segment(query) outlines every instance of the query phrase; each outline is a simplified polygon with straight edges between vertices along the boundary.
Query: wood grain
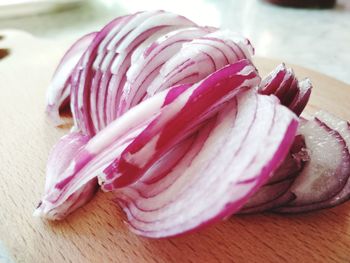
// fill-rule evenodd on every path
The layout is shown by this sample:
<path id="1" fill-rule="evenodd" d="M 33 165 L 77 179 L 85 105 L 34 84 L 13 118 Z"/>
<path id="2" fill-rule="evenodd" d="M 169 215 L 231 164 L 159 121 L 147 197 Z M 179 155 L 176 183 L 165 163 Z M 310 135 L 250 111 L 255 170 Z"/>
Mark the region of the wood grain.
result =
<path id="1" fill-rule="evenodd" d="M 51 147 L 67 130 L 53 127 L 44 114 L 45 91 L 56 64 L 66 48 L 68 43 L 38 40 L 22 33 L 7 31 L 0 34 L 5 36 L 0 42 L 0 48 L 10 48 L 10 55 L 0 61 L 0 161 L 1 165 L 0 204 L 0 239 L 15 262 L 199 262 L 350 262 L 350 202 L 331 209 L 305 214 L 286 216 L 271 214 L 265 214 L 234 216 L 228 220 L 194 234 L 176 238 L 156 240 L 139 237 L 129 232 L 124 222 L 124 216 L 119 208 L 112 204 L 110 195 L 99 192 L 91 202 L 62 222 L 49 222 L 32 217 L 32 213 L 43 191 L 46 160 Z M 315 88 L 307 111 L 311 113 L 320 108 L 328 110 L 343 118 L 350 119 L 350 86 L 321 74 L 295 66 L 296 73 L 301 77 L 309 76 L 313 81 Z M 262 74 L 272 69 L 278 62 L 265 59 L 256 59 L 257 65 Z"/>

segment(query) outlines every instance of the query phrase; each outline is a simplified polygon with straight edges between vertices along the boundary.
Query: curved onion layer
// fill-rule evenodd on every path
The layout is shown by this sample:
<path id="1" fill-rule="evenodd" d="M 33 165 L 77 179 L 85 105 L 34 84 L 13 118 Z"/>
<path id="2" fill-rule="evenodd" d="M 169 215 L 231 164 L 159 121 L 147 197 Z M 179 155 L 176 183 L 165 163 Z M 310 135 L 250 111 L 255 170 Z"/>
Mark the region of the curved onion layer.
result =
<path id="1" fill-rule="evenodd" d="M 228 103 L 208 125 L 212 125 L 211 129 L 202 128 L 197 136 L 202 139 L 195 142 L 200 147 L 194 147 L 166 176 L 152 184 L 146 184 L 138 182 L 128 187 L 116 191 L 117 199 L 127 215 L 132 231 L 138 234 L 149 237 L 158 237 L 173 236 L 200 228 L 216 221 L 220 220 L 237 211 L 247 200 L 251 194 L 267 180 L 269 175 L 283 160 L 293 140 L 297 126 L 297 120 L 294 114 L 269 97 L 257 94 L 254 90 L 239 93 L 234 101 Z M 196 205 L 188 209 L 188 202 Z"/>
<path id="2" fill-rule="evenodd" d="M 84 36 L 76 41 L 65 54 L 61 60 L 54 74 L 47 92 L 47 104 L 46 109 L 47 113 L 56 126 L 63 124 L 63 122 L 60 118 L 59 111 L 69 106 L 70 99 L 69 99 L 71 84 L 71 75 L 77 65 L 83 54 L 86 50 L 93 40 L 97 33 L 93 32 Z"/>
<path id="3" fill-rule="evenodd" d="M 168 34 L 162 36 L 154 41 L 150 46 L 146 47 L 143 54 L 136 60 L 131 65 L 127 72 L 127 81 L 123 89 L 123 93 L 121 99 L 121 105 L 127 109 L 136 105 L 143 99 L 145 98 L 147 88 L 149 85 L 159 73 L 160 68 L 173 56 L 179 51 L 183 44 L 210 32 L 208 28 L 192 27 L 170 31 Z"/>
<path id="4" fill-rule="evenodd" d="M 319 201 L 323 201 L 337 193 L 344 185 L 350 171 L 349 167 L 350 161 L 350 156 L 343 139 L 338 132 L 332 130 L 322 122 L 317 120 L 311 120 L 313 121 L 302 122 L 298 131 L 303 134 L 305 138 L 306 147 L 310 150 L 310 160 L 295 181 L 290 189 L 297 197 L 293 204 L 298 205 L 303 205 L 312 202 Z M 332 180 L 335 175 L 338 180 Z"/>
<path id="5" fill-rule="evenodd" d="M 288 106 L 288 108 L 289 108 L 298 115 L 300 115 L 303 111 L 308 102 L 309 99 L 311 95 L 312 85 L 311 81 L 308 79 L 307 79 L 300 81 L 298 84 L 298 91 L 296 95 L 292 101 Z"/>
<path id="6" fill-rule="evenodd" d="M 263 94 L 269 95 L 272 94 L 276 95 L 281 101 L 285 98 L 287 100 L 294 97 L 297 92 L 297 80 L 292 69 L 286 67 L 284 63 L 278 65 L 275 69 L 262 80 L 259 87 L 259 91 Z M 287 96 L 287 92 L 288 94 L 290 96 Z"/>
<path id="7" fill-rule="evenodd" d="M 259 87 L 259 92 L 262 94 L 270 95 L 272 94 L 279 98 L 282 104 L 289 108 L 299 116 L 304 109 L 308 101 L 311 94 L 312 86 L 311 80 L 307 79 L 300 81 L 297 80 L 292 69 L 286 67 L 284 63 L 282 63 L 262 80 Z"/>
<path id="8" fill-rule="evenodd" d="M 283 181 L 285 179 L 289 179 L 296 176 L 300 172 L 301 172 L 304 167 L 305 163 L 309 161 L 310 159 L 306 148 L 305 141 L 303 136 L 299 134 L 295 138 L 292 146 L 287 156 L 282 164 L 271 177 L 268 182 L 268 184 L 273 184 L 277 182 Z"/>
<path id="9" fill-rule="evenodd" d="M 58 143 L 53 148 L 50 153 L 48 162 L 44 196 L 38 206 L 35 212 L 35 215 L 44 217 L 50 219 L 62 219 L 70 213 L 86 203 L 93 197 L 97 189 L 97 180 L 93 179 L 85 184 L 80 190 L 75 192 L 67 199 L 65 203 L 58 206 L 52 206 L 51 204 L 50 195 L 53 189 L 57 188 L 59 190 L 65 187 L 66 182 L 63 180 L 64 171 L 74 157 L 79 153 L 81 149 L 89 140 L 88 136 L 83 135 L 78 132 L 73 132 L 62 137 Z M 60 185 L 56 184 L 60 181 Z"/>
<path id="10" fill-rule="evenodd" d="M 147 90 L 148 96 L 152 96 L 157 92 L 165 89 L 173 85 L 184 83 L 193 83 L 202 79 L 211 73 L 228 64 L 234 63 L 242 59 L 249 59 L 253 53 L 253 49 L 248 40 L 238 35 L 228 31 L 222 31 L 220 30 L 197 39 L 183 45 L 180 51 L 171 58 L 160 70 L 159 74 L 149 86 Z"/>
<path id="11" fill-rule="evenodd" d="M 95 75 L 99 75 L 95 65 L 93 72 L 87 75 L 89 67 L 90 68 L 98 62 L 98 57 L 99 53 L 104 52 L 105 48 L 99 46 L 102 46 L 108 38 L 108 34 L 114 30 L 119 29 L 129 20 L 137 14 L 133 15 L 120 17 L 112 21 L 108 24 L 100 31 L 98 33 L 84 54 L 77 68 L 73 73 L 71 77 L 72 81 L 71 94 L 70 93 L 71 103 L 70 105 L 75 125 L 75 128 L 81 130 L 85 134 L 90 135 L 87 131 L 84 125 L 80 124 L 84 121 L 84 116 L 82 107 L 84 94 L 87 91 L 84 88 L 85 83 L 89 83 L 91 87 L 97 80 Z M 88 99 L 87 103 L 91 102 Z"/>

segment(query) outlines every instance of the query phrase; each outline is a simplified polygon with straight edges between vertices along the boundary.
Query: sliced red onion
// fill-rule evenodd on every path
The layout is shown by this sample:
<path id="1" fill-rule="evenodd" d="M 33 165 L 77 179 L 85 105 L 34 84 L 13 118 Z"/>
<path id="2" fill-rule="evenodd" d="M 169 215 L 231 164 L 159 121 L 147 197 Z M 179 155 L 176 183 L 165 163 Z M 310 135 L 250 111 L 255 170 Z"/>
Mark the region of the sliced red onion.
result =
<path id="1" fill-rule="evenodd" d="M 289 108 L 299 116 L 303 111 L 307 104 L 311 95 L 312 88 L 312 84 L 310 80 L 308 79 L 307 79 L 300 81 L 298 84 L 298 91 L 292 102 L 288 105 Z"/>
<path id="2" fill-rule="evenodd" d="M 103 127 L 110 122 L 125 112 L 116 111 L 122 107 L 127 110 L 129 106 L 115 106 L 120 104 L 120 98 L 123 88 L 125 93 L 132 92 L 128 87 L 124 87 L 127 79 L 124 77 L 131 64 L 132 57 L 135 52 L 139 52 L 139 47 L 145 43 L 149 43 L 150 39 L 158 38 L 172 31 L 176 28 L 196 26 L 193 22 L 181 16 L 166 12 L 158 11 L 156 15 L 151 16 L 140 24 L 139 24 L 118 43 L 115 50 L 110 51 L 123 54 L 121 58 L 117 58 L 112 63 L 106 77 L 111 84 L 108 89 L 111 93 L 116 95 L 109 95 L 107 98 L 105 93 L 99 96 L 105 100 L 100 100 L 100 107 L 99 111 L 105 115 L 105 121 Z"/>
<path id="3" fill-rule="evenodd" d="M 49 116 L 56 126 L 60 125 L 64 123 L 61 119 L 59 113 L 60 109 L 67 107 L 69 104 L 70 85 L 71 87 L 70 81 L 71 75 L 74 69 L 77 65 L 83 54 L 91 43 L 95 37 L 97 33 L 93 31 L 93 33 L 88 34 L 79 39 L 70 47 L 61 60 L 54 74 L 47 92 L 47 105 L 46 111 Z"/>
<path id="4" fill-rule="evenodd" d="M 134 42 L 129 45 L 130 51 L 126 51 L 121 53 L 117 53 L 113 50 L 107 53 L 104 61 L 104 65 L 102 65 L 102 74 L 101 81 L 96 87 L 97 101 L 93 102 L 94 98 L 90 96 L 91 105 L 95 104 L 97 108 L 91 108 L 91 112 L 95 113 L 91 116 L 95 116 L 95 120 L 94 124 L 96 131 L 103 129 L 112 119 L 108 120 L 107 114 L 111 111 L 115 111 L 119 106 L 119 102 L 109 107 L 107 103 L 108 101 L 108 97 L 111 97 L 111 95 L 107 93 L 113 90 L 120 90 L 119 93 L 120 93 L 124 86 L 126 81 L 125 75 L 127 70 L 131 64 L 131 56 L 139 44 L 148 36 L 159 35 L 166 33 L 173 28 L 168 26 L 161 29 L 157 28 L 147 31 L 143 34 L 138 37 Z M 123 76 L 118 83 L 114 82 L 113 85 L 109 85 L 113 76 L 113 70 L 117 70 L 119 76 Z M 125 40 L 123 40 L 118 44 L 123 44 Z"/>
<path id="5" fill-rule="evenodd" d="M 282 63 L 262 80 L 259 87 L 259 93 L 268 95 L 272 94 L 278 97 L 282 104 L 288 107 L 299 116 L 304 109 L 308 101 L 311 94 L 312 85 L 310 80 L 308 79 L 299 82 L 295 76 L 293 70 L 289 68 L 286 68 L 284 63 Z"/>
<path id="6" fill-rule="evenodd" d="M 305 162 L 309 161 L 304 139 L 302 135 L 297 135 L 295 138 L 288 154 L 284 161 L 272 175 L 264 186 L 263 186 L 253 195 L 239 212 L 240 213 L 255 213 L 269 210 L 276 207 L 291 201 L 295 196 L 288 191 L 296 177 L 301 171 L 303 169 Z"/>
<path id="7" fill-rule="evenodd" d="M 60 219 L 73 210 L 65 204 L 74 203 L 75 199 L 70 200 L 71 196 L 79 196 L 80 193 L 89 188 L 89 182 L 97 177 L 125 148 L 147 125 L 157 114 L 163 106 L 169 103 L 187 89 L 190 85 L 183 85 L 158 94 L 138 105 L 113 122 L 93 137 L 85 144 L 82 141 L 80 149 L 73 153 L 74 147 L 69 146 L 69 141 L 63 138 L 55 148 L 53 157 L 56 159 L 57 155 L 61 153 L 63 146 L 69 151 L 66 159 L 58 159 L 60 166 L 60 170 L 54 168 L 57 175 L 57 180 L 51 180 L 50 186 L 46 192 L 41 204 L 36 214 L 51 219 Z M 48 171 L 57 165 L 50 161 L 48 162 Z M 59 208 L 62 216 L 54 216 Z M 71 133 L 67 139 L 74 138 L 75 133 Z M 79 208 L 75 205 L 73 208 Z M 63 209 L 71 209 L 68 211 Z"/>
<path id="8" fill-rule="evenodd" d="M 115 35 L 118 35 L 122 28 L 130 22 L 137 14 L 133 15 L 124 17 L 123 21 L 115 25 L 111 31 L 109 32 L 98 46 L 98 53 L 92 65 L 94 77 L 92 78 L 90 99 L 90 111 L 95 113 L 91 115 L 92 122 L 96 132 L 100 130 L 102 123 L 105 119 L 100 109 L 102 107 L 98 104 L 104 103 L 104 95 L 103 95 L 106 91 L 106 87 L 109 81 L 108 75 L 106 78 L 106 72 L 108 72 L 112 62 L 111 63 L 112 59 L 119 55 L 114 52 L 109 52 L 107 47 L 114 39 Z"/>
<path id="9" fill-rule="evenodd" d="M 279 212 L 290 213 L 295 213 L 308 211 L 330 207 L 341 203 L 347 200 L 350 196 L 350 183 L 349 179 L 350 175 L 350 158 L 348 146 L 350 142 L 350 129 L 348 123 L 326 112 L 320 112 L 316 113 L 316 120 L 310 121 L 303 120 L 303 124 L 299 130 L 302 135 L 308 135 L 308 144 L 301 149 L 308 147 L 307 151 L 311 156 L 307 155 L 300 151 L 294 157 L 306 163 L 305 169 L 288 176 L 289 168 L 293 171 L 293 165 L 289 167 L 289 161 L 287 157 L 283 165 L 279 168 L 280 172 L 277 176 L 278 178 L 274 180 L 275 175 L 270 179 L 268 183 L 255 194 L 256 198 L 250 201 L 253 205 L 246 207 L 239 212 L 244 213 L 260 212 L 272 209 Z M 275 180 L 281 183 L 285 182 L 289 184 L 292 182 L 290 189 L 276 199 L 271 199 L 276 190 L 281 190 L 278 185 L 273 188 L 267 187 L 276 185 Z M 261 190 L 263 194 L 270 190 L 272 193 L 266 195 L 260 194 Z M 254 206 L 257 201 L 265 203 Z M 328 149 L 326 154 L 324 148 Z M 294 147 L 294 152 L 298 149 Z M 303 132 L 305 129 L 307 133 Z"/>
<path id="10" fill-rule="evenodd" d="M 349 122 L 343 120 L 327 112 L 323 111 L 320 111 L 315 114 L 315 117 L 327 125 L 327 126 L 336 131 L 340 134 L 346 143 L 348 151 L 350 151 L 350 126 Z M 321 204 L 313 208 L 317 209 L 329 207 L 337 205 L 349 200 L 350 196 L 350 179 L 348 178 L 346 183 L 342 190 L 335 196 L 325 202 L 328 204 Z"/>
<path id="11" fill-rule="evenodd" d="M 103 48 L 99 49 L 100 44 L 103 43 L 107 35 L 116 28 L 120 30 L 120 25 L 126 23 L 131 16 L 127 16 L 118 18 L 112 21 L 108 24 L 98 33 L 89 47 L 84 54 L 79 64 L 79 66 L 74 72 L 71 77 L 71 104 L 70 104 L 76 129 L 81 130 L 85 134 L 89 134 L 88 131 L 93 129 L 90 122 L 87 121 L 84 114 L 85 109 L 81 106 L 84 100 L 83 99 L 86 94 L 87 89 L 84 89 L 85 84 L 88 83 L 92 84 L 93 74 L 87 74 L 89 68 L 93 67 L 96 58 L 99 52 L 103 52 Z"/>
<path id="12" fill-rule="evenodd" d="M 144 19 L 152 15 L 150 14 L 145 14 L 141 13 L 120 17 L 112 21 L 101 30 L 85 54 L 79 71 L 74 76 L 74 81 L 71 96 L 72 100 L 71 107 L 73 109 L 73 115 L 75 122 L 75 126 L 83 131 L 83 133 L 91 135 L 98 131 L 93 129 L 95 129 L 98 121 L 96 117 L 96 112 L 97 96 L 100 83 L 103 73 L 100 68 L 101 67 L 106 70 L 106 68 L 112 56 L 110 55 L 110 59 L 106 61 L 105 57 L 108 52 L 108 46 L 120 36 L 120 31 L 136 17 L 143 15 Z M 90 114 L 90 108 L 94 109 L 94 114 Z"/>
<path id="13" fill-rule="evenodd" d="M 96 106 L 98 100 L 97 96 L 101 80 L 103 73 L 100 68 L 106 68 L 110 62 L 105 60 L 104 58 L 108 52 L 107 46 L 113 41 L 113 37 L 119 33 L 134 17 L 140 15 L 137 12 L 136 14 L 119 18 L 111 22 L 100 31 L 86 54 L 82 69 L 76 78 L 75 89 L 73 90 L 72 97 L 75 103 L 73 105 L 75 116 L 73 116 L 76 122 L 76 126 L 86 134 L 92 135 L 99 130 L 95 129 L 98 125 Z M 92 114 L 90 114 L 90 109 L 94 109 Z M 110 55 L 109 61 L 114 56 Z M 111 36 L 111 32 L 115 34 Z"/>
<path id="14" fill-rule="evenodd" d="M 156 160 L 172 147 L 195 130 L 205 121 L 219 110 L 221 106 L 229 100 L 243 88 L 251 88 L 256 86 L 261 81 L 253 65 L 247 60 L 241 60 L 241 61 L 223 68 L 210 75 L 202 81 L 194 85 L 175 100 L 162 109 L 158 115 L 140 135 L 125 149 L 120 158 L 117 159 L 104 171 L 105 175 L 103 189 L 108 190 L 125 186 L 134 182 L 147 171 Z"/>
<path id="15" fill-rule="evenodd" d="M 289 110 L 277 104 L 277 101 L 266 96 L 256 94 L 254 90 L 240 94 L 234 101 L 227 104 L 214 120 L 214 127 L 209 131 L 209 135 L 202 144 L 199 151 L 189 163 L 185 156 L 180 163 L 166 176 L 154 183 L 146 185 L 139 182 L 131 186 L 115 191 L 119 201 L 128 217 L 131 229 L 135 233 L 149 237 L 163 237 L 172 236 L 195 230 L 222 219 L 237 211 L 257 189 L 268 179 L 268 175 L 280 164 L 287 153 L 295 134 L 297 126 L 297 119 Z M 155 196 L 147 197 L 147 193 L 158 187 L 163 188 Z M 172 177 L 172 183 L 165 188 L 161 187 L 162 183 Z M 188 210 L 188 202 L 196 205 Z"/>
<path id="16" fill-rule="evenodd" d="M 229 31 L 198 26 L 184 17 L 162 11 L 150 11 L 137 13 L 115 19 L 100 31 L 86 36 L 73 45 L 63 58 L 55 74 L 48 96 L 48 113 L 58 121 L 60 111 L 69 101 L 75 124 L 74 131 L 60 140 L 50 155 L 44 197 L 34 214 L 51 219 L 61 219 L 90 200 L 97 188 L 97 178 L 105 191 L 114 190 L 118 202 L 127 214 L 131 228 L 135 233 L 149 237 L 167 237 L 189 232 L 225 218 L 236 212 L 247 213 L 274 209 L 280 212 L 300 212 L 336 205 L 350 198 L 350 124 L 326 113 L 318 113 L 316 119 L 303 122 L 295 138 L 298 120 L 294 113 L 300 115 L 309 100 L 312 86 L 308 79 L 298 82 L 292 70 L 281 64 L 260 83 L 260 79 L 250 59 L 254 51 L 248 40 Z M 188 203 L 195 204 L 188 210 Z"/>
<path id="17" fill-rule="evenodd" d="M 171 114 L 172 110 L 182 107 L 184 102 L 197 98 L 203 97 L 209 89 L 204 85 L 200 85 L 196 87 L 192 87 L 188 85 L 182 85 L 170 89 L 154 96 L 148 99 L 130 110 L 97 134 L 76 154 L 61 172 L 60 181 L 55 182 L 50 191 L 45 197 L 45 202 L 51 205 L 46 205 L 47 209 L 46 214 L 49 214 L 52 209 L 66 203 L 70 196 L 78 192 L 87 187 L 88 182 L 95 179 L 99 175 L 118 158 L 126 147 L 135 140 L 140 133 L 146 131 L 146 129 L 152 121 L 156 120 L 160 112 Z M 235 65 L 231 65 L 208 78 L 211 85 L 216 88 L 213 95 L 217 94 L 217 103 L 219 103 L 230 95 L 234 95 L 234 88 L 227 89 L 214 86 L 234 75 L 233 80 L 238 81 L 242 78 L 239 85 L 251 87 L 260 81 L 256 74 L 255 69 L 248 61 L 240 61 Z M 247 72 L 249 66 L 252 74 L 246 76 L 239 76 L 241 71 Z"/>
<path id="18" fill-rule="evenodd" d="M 43 197 L 34 213 L 35 215 L 47 218 L 52 220 L 61 219 L 67 216 L 67 215 L 86 203 L 93 197 L 97 189 L 97 180 L 94 179 L 85 184 L 85 186 L 70 195 L 64 202 L 57 206 L 51 203 L 49 198 L 52 191 L 55 191 L 55 187 L 59 183 L 63 184 L 62 187 L 64 186 L 63 173 L 71 161 L 85 145 L 89 141 L 89 137 L 77 132 L 73 132 L 62 137 L 58 143 L 53 148 L 50 153 L 47 168 L 45 188 L 45 192 Z"/>
<path id="19" fill-rule="evenodd" d="M 349 122 L 343 120 L 328 112 L 324 111 L 319 111 L 315 113 L 315 117 L 319 120 L 324 123 L 330 128 L 336 131 L 341 135 L 344 140 L 346 144 L 348 149 L 350 148 L 350 135 L 349 130 L 350 132 L 350 127 Z"/>
<path id="20" fill-rule="evenodd" d="M 197 133 L 193 134 L 193 135 L 182 141 L 161 157 L 142 177 L 139 181 L 145 184 L 152 184 L 160 180 L 166 176 L 180 161 L 182 161 L 185 156 L 188 156 L 188 151 L 197 151 L 194 149 L 198 149 L 196 141 L 203 141 Z"/>
<path id="21" fill-rule="evenodd" d="M 245 38 L 235 34 L 229 34 L 228 31 L 216 31 L 200 38 L 184 44 L 179 52 L 160 68 L 160 73 L 150 85 L 147 91 L 149 97 L 157 92 L 165 89 L 173 85 L 184 83 L 194 83 L 202 79 L 223 66 L 237 62 L 241 59 L 250 58 L 251 52 L 253 52 L 251 45 Z M 222 37 L 221 41 L 217 40 L 218 35 Z"/>
<path id="22" fill-rule="evenodd" d="M 127 72 L 127 81 L 124 87 L 124 92 L 121 99 L 121 102 L 127 109 L 136 105 L 145 97 L 148 85 L 153 81 L 155 77 L 159 75 L 159 70 L 161 66 L 177 53 L 178 53 L 184 43 L 188 42 L 209 32 L 207 28 L 194 27 L 190 27 L 171 31 L 167 34 L 161 36 L 144 49 L 144 54 L 138 57 L 140 58 L 133 62 Z"/>
<path id="23" fill-rule="evenodd" d="M 334 118 L 329 115 L 320 113 L 320 117 L 325 116 L 324 121 L 317 118 L 309 121 L 303 121 L 298 131 L 304 135 L 307 148 L 309 149 L 310 160 L 302 171 L 295 180 L 289 191 L 294 194 L 296 198 L 292 201 L 284 206 L 277 209 L 278 212 L 299 212 L 312 210 L 331 206 L 344 201 L 344 197 L 339 201 L 339 194 L 346 188 L 348 180 L 350 176 L 350 155 L 346 142 L 338 131 L 341 130 L 343 134 L 349 136 L 349 131 L 346 122 Z M 335 130 L 328 125 L 328 122 L 335 124 L 339 123 L 339 126 L 330 126 L 342 128 Z M 348 188 L 345 195 L 349 196 Z"/>
<path id="24" fill-rule="evenodd" d="M 88 63 L 86 65 L 86 69 L 82 79 L 78 83 L 78 88 L 76 92 L 78 112 L 81 112 L 78 125 L 86 134 L 93 135 L 107 124 L 107 116 L 106 112 L 109 108 L 105 106 L 108 85 L 112 74 L 117 73 L 122 77 L 130 65 L 131 57 L 132 53 L 138 45 L 154 34 L 166 27 L 172 28 L 173 25 L 182 26 L 193 26 L 194 23 L 183 17 L 170 13 L 159 11 L 154 12 L 143 12 L 135 15 L 127 20 L 116 34 L 111 40 L 107 47 L 108 52 L 102 60 L 101 68 L 102 74 L 100 74 L 98 79 L 102 78 L 101 83 L 91 78 L 93 71 L 92 65 L 96 65 L 95 61 L 96 55 L 90 56 Z M 121 79 L 121 82 L 115 84 L 111 88 L 118 90 L 124 86 L 125 80 Z M 96 41 L 95 54 L 100 43 Z M 118 104 L 114 104 L 112 108 L 119 108 Z M 91 83 L 97 83 L 92 86 Z"/>
<path id="25" fill-rule="evenodd" d="M 161 60 L 169 59 L 173 54 L 179 50 L 180 46 L 173 45 L 163 53 L 152 54 L 156 58 L 146 61 L 146 63 L 152 61 L 156 63 L 141 69 L 137 66 L 143 62 L 137 60 L 132 66 L 131 64 L 132 54 L 139 48 L 137 47 L 129 52 L 128 55 L 124 60 L 118 60 L 111 66 L 111 72 L 115 75 L 117 80 L 119 80 L 118 91 L 118 95 L 107 101 L 106 109 L 110 109 L 109 119 L 114 119 L 123 114 L 131 107 L 134 106 L 142 100 L 145 96 L 145 88 L 154 78 L 158 73 L 157 69 L 163 64 Z M 186 38 L 194 37 L 198 34 L 204 34 L 205 32 L 201 33 L 203 29 L 192 29 L 191 33 L 181 35 L 186 42 Z M 173 27 L 166 27 L 170 30 L 164 31 L 163 29 L 162 34 L 155 33 L 151 37 L 155 35 L 162 38 L 168 35 L 166 33 L 172 32 Z M 136 76 L 132 76 L 132 71 L 134 71 L 136 67 L 136 71 L 142 75 L 138 80 L 140 82 L 135 82 Z M 178 29 L 182 32 L 185 29 L 187 33 L 186 27 L 183 29 Z M 113 85 L 117 84 L 113 81 Z M 176 45 L 181 45 L 181 42 Z M 118 107 L 113 106 L 118 104 Z M 185 24 L 181 25 L 185 27 Z M 132 101 L 137 101 L 133 103 Z"/>
<path id="26" fill-rule="evenodd" d="M 215 30 L 214 32 L 205 36 L 201 38 L 200 42 L 202 41 L 206 42 L 214 47 L 215 47 L 225 55 L 230 63 L 234 61 L 238 60 L 243 57 L 251 60 L 251 57 L 254 53 L 254 49 L 249 40 L 243 37 L 237 33 L 229 30 Z"/>
<path id="27" fill-rule="evenodd" d="M 208 138 L 212 130 L 215 126 L 216 122 L 216 117 L 209 120 L 204 126 L 191 136 L 186 139 L 176 146 L 166 154 L 160 158 L 158 162 L 149 169 L 145 174 L 137 183 L 137 187 L 131 186 L 132 190 L 138 192 L 136 193 L 144 198 L 151 198 L 156 196 L 161 193 L 167 189 L 176 181 L 179 176 L 179 171 L 174 172 L 182 167 L 184 169 L 189 166 L 201 150 L 204 144 Z M 170 160 L 166 156 L 173 157 L 173 152 L 185 143 L 190 143 L 191 147 L 185 152 L 180 152 L 179 156 L 176 156 L 177 161 L 173 163 L 172 167 L 164 167 Z M 154 174 L 151 173 L 157 169 L 158 172 L 158 167 L 160 167 L 160 170 L 164 172 L 160 174 L 157 172 Z M 130 190 L 126 190 L 127 192 Z"/>
<path id="28" fill-rule="evenodd" d="M 149 18 L 145 19 L 139 24 L 126 36 L 125 40 L 121 44 L 117 46 L 116 52 L 120 53 L 126 50 L 131 50 L 130 46 L 132 42 L 134 42 L 137 37 L 141 35 L 145 32 L 150 30 L 156 28 L 163 26 L 187 26 L 192 27 L 197 25 L 188 19 L 182 16 L 173 13 L 162 11 L 155 11 L 155 13 L 149 12 L 143 12 L 150 14 Z M 127 26 L 122 29 L 124 30 L 128 30 Z"/>
<path id="29" fill-rule="evenodd" d="M 279 65 L 263 79 L 262 80 L 259 86 L 259 92 L 266 95 L 275 94 L 277 90 L 281 88 L 282 84 L 286 82 L 291 76 L 290 72 L 289 72 L 284 63 L 283 63 Z"/>
<path id="30" fill-rule="evenodd" d="M 106 118 L 105 123 L 109 123 L 117 118 L 117 108 L 119 108 L 114 106 L 120 104 L 120 99 L 124 85 L 126 84 L 127 77 L 126 76 L 128 70 L 133 66 L 135 62 L 142 54 L 146 48 L 159 38 L 166 35 L 170 32 L 178 30 L 182 28 L 187 28 L 183 25 L 177 26 L 168 26 L 164 28 L 159 30 L 155 33 L 150 36 L 140 44 L 131 52 L 131 60 L 130 65 L 126 63 L 122 64 L 123 60 L 121 58 L 125 59 L 125 56 L 117 58 L 117 53 L 115 56 L 114 67 L 119 69 L 118 70 L 114 69 L 116 71 L 113 75 L 109 68 L 105 73 L 103 78 L 107 80 L 104 89 L 100 88 L 101 92 L 100 96 L 103 100 L 104 107 L 103 112 Z M 100 98 L 100 105 L 102 101 Z M 101 108 L 101 105 L 98 107 Z M 120 56 L 124 53 L 120 54 Z"/>
<path id="31" fill-rule="evenodd" d="M 312 120 L 305 123 L 301 122 L 301 125 L 299 131 L 305 138 L 306 147 L 309 149 L 310 160 L 306 165 L 301 174 L 297 177 L 290 190 L 297 196 L 296 200 L 293 203 L 297 205 L 301 205 L 316 202 L 323 201 L 334 195 L 343 187 L 350 171 L 350 155 L 346 148 L 346 145 L 340 134 L 332 130 L 323 123 L 316 120 Z M 333 180 L 335 176 L 339 180 Z"/>
<path id="32" fill-rule="evenodd" d="M 267 184 L 273 184 L 296 176 L 303 168 L 306 162 L 310 160 L 303 136 L 299 134 L 295 138 L 291 148 L 287 156 L 284 161 L 281 165 L 271 177 Z"/>

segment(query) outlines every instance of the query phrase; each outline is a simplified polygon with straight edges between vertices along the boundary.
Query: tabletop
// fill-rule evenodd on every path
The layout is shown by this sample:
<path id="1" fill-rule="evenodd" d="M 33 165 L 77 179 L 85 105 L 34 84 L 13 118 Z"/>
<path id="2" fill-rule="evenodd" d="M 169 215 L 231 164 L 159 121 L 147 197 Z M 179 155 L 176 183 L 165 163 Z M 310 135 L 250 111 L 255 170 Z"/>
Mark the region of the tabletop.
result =
<path id="1" fill-rule="evenodd" d="M 250 39 L 256 49 L 256 54 L 260 56 L 269 57 L 307 67 L 336 78 L 350 84 L 350 75 L 348 69 L 348 65 L 350 61 L 350 0 L 338 0 L 334 9 L 305 9 L 285 8 L 272 5 L 263 0 L 180 0 L 174 1 L 152 0 L 85 0 L 81 6 L 64 11 L 36 16 L 11 19 L 0 19 L 0 29 L 12 28 L 27 31 L 37 36 L 52 39 L 74 39 L 81 35 L 98 29 L 112 19 L 117 16 L 142 10 L 161 9 L 172 11 L 187 16 L 202 25 L 218 26 L 232 29 L 241 33 Z"/>

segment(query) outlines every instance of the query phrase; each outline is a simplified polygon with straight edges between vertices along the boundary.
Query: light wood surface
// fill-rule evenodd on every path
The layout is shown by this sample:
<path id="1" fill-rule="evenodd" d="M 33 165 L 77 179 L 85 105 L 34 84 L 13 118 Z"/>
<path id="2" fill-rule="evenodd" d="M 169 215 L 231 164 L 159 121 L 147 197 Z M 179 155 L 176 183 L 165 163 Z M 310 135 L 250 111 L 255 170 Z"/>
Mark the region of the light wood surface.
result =
<path id="1" fill-rule="evenodd" d="M 194 234 L 176 238 L 156 240 L 141 238 L 130 232 L 124 222 L 124 216 L 120 209 L 111 203 L 111 195 L 99 192 L 90 203 L 61 222 L 49 222 L 32 217 L 32 213 L 43 191 L 44 185 L 46 160 L 51 146 L 69 130 L 54 128 L 44 114 L 45 92 L 55 66 L 66 48 L 68 43 L 37 40 L 27 35 L 8 31 L 0 33 L 6 37 L 0 41 L 0 48 L 6 47 L 10 48 L 10 55 L 0 61 L 0 179 L 0 252 L 5 249 L 14 262 L 199 262 L 350 262 L 350 202 L 331 209 L 311 213 L 288 216 L 265 214 L 234 216 L 228 220 Z M 315 86 L 307 112 L 322 108 L 350 120 L 350 86 L 321 74 L 296 66 L 294 68 L 299 77 L 310 76 Z M 277 62 L 266 59 L 257 59 L 258 68 L 263 75 L 275 66 Z"/>

